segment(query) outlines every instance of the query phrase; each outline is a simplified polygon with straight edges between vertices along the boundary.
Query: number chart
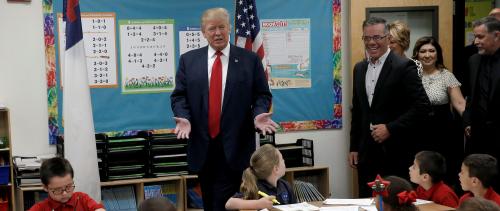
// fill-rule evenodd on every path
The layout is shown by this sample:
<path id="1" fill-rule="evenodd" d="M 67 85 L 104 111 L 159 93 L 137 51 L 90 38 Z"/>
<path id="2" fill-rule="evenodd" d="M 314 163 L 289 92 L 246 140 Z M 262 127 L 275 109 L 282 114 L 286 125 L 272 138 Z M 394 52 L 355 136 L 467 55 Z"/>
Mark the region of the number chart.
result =
<path id="1" fill-rule="evenodd" d="M 82 13 L 82 26 L 85 49 L 86 59 L 88 74 L 88 79 L 90 87 L 94 88 L 117 87 L 117 70 L 116 47 L 115 36 L 116 38 L 115 23 L 116 18 L 115 13 L 107 12 L 100 13 L 96 12 L 94 13 Z M 59 52 L 64 52 L 65 46 L 65 25 L 62 19 L 62 14 L 58 13 Z M 64 67 L 64 61 L 62 58 L 62 53 L 60 53 L 60 67 Z M 64 70 L 60 72 L 64 75 Z"/>
<path id="2" fill-rule="evenodd" d="M 132 19 L 130 20 L 119 20 L 121 55 L 121 76 L 122 93 L 127 94 L 135 93 L 156 92 L 169 91 L 173 90 L 174 84 L 175 65 L 174 56 L 174 20 L 170 19 Z"/>
<path id="3" fill-rule="evenodd" d="M 204 47 L 209 44 L 208 43 L 206 39 L 204 37 L 201 31 L 201 27 L 181 27 L 183 28 L 179 30 L 179 55 L 181 55 L 191 50 L 197 49 L 199 48 Z"/>

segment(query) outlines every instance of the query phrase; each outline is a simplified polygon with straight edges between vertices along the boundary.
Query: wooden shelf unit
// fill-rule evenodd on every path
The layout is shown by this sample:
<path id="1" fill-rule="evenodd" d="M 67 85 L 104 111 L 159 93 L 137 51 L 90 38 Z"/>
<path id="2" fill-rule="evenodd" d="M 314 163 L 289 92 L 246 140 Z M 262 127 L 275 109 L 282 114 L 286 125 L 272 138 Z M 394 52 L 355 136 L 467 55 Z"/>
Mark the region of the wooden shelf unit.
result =
<path id="1" fill-rule="evenodd" d="M 178 211 L 185 210 L 185 204 L 184 182 L 183 177 L 179 176 L 168 176 L 170 177 L 147 178 L 124 180 L 120 180 L 105 182 L 101 182 L 101 187 L 111 187 L 131 185 L 134 187 L 135 197 L 136 197 L 137 207 L 144 199 L 144 186 L 147 185 L 157 184 L 172 183 L 175 185 L 175 189 L 177 194 L 177 201 L 176 206 Z M 26 193 L 35 192 L 45 192 L 41 186 L 33 186 L 31 187 L 18 187 L 16 191 L 17 191 L 17 202 L 18 210 L 26 210 L 30 207 L 24 207 L 24 197 Z"/>
<path id="2" fill-rule="evenodd" d="M 0 146 L 0 160 L 9 165 L 9 173 L 8 184 L 0 184 L 0 193 L 2 193 L 0 197 L 4 196 L 4 192 L 8 199 L 9 203 L 8 204 L 9 207 L 8 210 L 15 211 L 17 210 L 15 204 L 15 192 L 13 172 L 12 154 L 12 150 L 11 144 L 12 142 L 10 134 L 10 129 L 9 110 L 6 108 L 0 108 L 0 137 L 8 142 L 7 146 Z"/>
<path id="3" fill-rule="evenodd" d="M 309 166 L 307 167 L 299 167 L 287 168 L 285 175 L 283 178 L 289 182 L 292 187 L 295 180 L 299 180 L 312 183 L 325 198 L 331 197 L 329 178 L 330 178 L 329 173 L 329 167 L 325 166 Z"/>
<path id="4" fill-rule="evenodd" d="M 173 176 L 153 178 L 147 178 L 111 181 L 107 182 L 101 182 L 101 187 L 112 187 L 128 185 L 134 186 L 135 193 L 137 204 L 138 206 L 144 199 L 144 186 L 165 183 L 174 183 L 177 196 L 177 202 L 176 206 L 178 211 L 187 210 L 191 211 L 198 210 L 186 207 L 188 203 L 187 188 L 189 182 L 195 181 L 199 178 L 195 175 L 183 175 L 181 176 Z M 297 179 L 308 182 L 312 182 L 324 197 L 330 197 L 329 168 L 325 166 L 315 166 L 313 167 L 303 167 L 287 168 L 285 175 L 283 178 L 292 184 L 295 179 Z M 18 187 L 16 193 L 18 210 L 22 210 L 29 209 L 24 207 L 24 194 L 31 192 L 40 192 L 44 190 L 41 186 L 37 186 L 33 187 Z"/>

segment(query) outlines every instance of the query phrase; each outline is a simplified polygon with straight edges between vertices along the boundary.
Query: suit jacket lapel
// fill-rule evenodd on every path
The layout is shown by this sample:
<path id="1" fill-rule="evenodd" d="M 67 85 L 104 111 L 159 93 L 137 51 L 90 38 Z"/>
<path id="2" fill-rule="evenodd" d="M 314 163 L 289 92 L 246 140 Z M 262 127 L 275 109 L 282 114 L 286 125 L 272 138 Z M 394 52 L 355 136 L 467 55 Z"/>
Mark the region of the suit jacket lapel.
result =
<path id="1" fill-rule="evenodd" d="M 203 83 L 200 87 L 205 90 L 200 90 L 202 94 L 202 98 L 203 106 L 202 108 L 204 113 L 208 114 L 209 95 L 209 87 L 208 68 L 208 47 L 204 47 L 201 51 L 200 58 L 204 58 L 200 60 L 206 62 L 198 62 L 198 66 L 196 69 L 200 71 L 197 73 L 201 75 L 199 77 L 203 80 L 199 80 Z M 207 117 L 208 119 L 208 115 L 207 114 Z"/>
<path id="2" fill-rule="evenodd" d="M 392 59 L 394 55 L 390 52 L 385 61 L 381 70 L 379 77 L 378 77 L 374 92 L 374 95 L 372 99 L 372 108 L 374 104 L 375 106 L 376 100 L 378 100 L 380 93 L 379 93 L 381 88 L 384 84 L 386 81 L 388 76 L 392 70 Z"/>
<path id="3" fill-rule="evenodd" d="M 471 92 L 470 95 L 471 97 L 475 95 L 474 94 L 476 90 L 476 83 L 479 70 L 480 63 L 481 57 L 479 56 L 477 56 L 477 58 L 472 60 L 470 66 L 469 64 L 470 72 L 470 84 L 471 84 L 470 88 Z M 472 98 L 471 99 L 472 101 Z"/>
<path id="4" fill-rule="evenodd" d="M 369 105 L 368 98 L 366 92 L 366 76 L 368 65 L 368 61 L 366 60 L 362 63 L 361 70 L 361 76 L 359 84 L 356 85 L 358 85 L 359 95 L 360 96 L 362 100 L 363 106 L 367 106 L 365 107 L 367 108 L 371 107 Z"/>
<path id="5" fill-rule="evenodd" d="M 500 79 L 500 70 L 496 70 L 493 68 L 498 67 L 499 67 L 500 61 L 500 56 L 498 55 L 494 55 L 490 64 L 492 69 L 489 71 L 491 71 L 490 75 L 491 85 L 489 99 L 490 104 L 492 101 L 493 103 L 494 97 L 498 95 L 498 93 L 496 93 L 497 88 L 500 84 L 497 83 L 498 79 Z"/>
<path id="6" fill-rule="evenodd" d="M 230 45 L 230 49 L 228 61 L 228 66 L 224 93 L 224 97 L 222 106 L 221 115 L 224 113 L 224 110 L 228 103 L 231 96 L 231 91 L 236 88 L 235 85 L 238 66 L 239 62 L 238 58 L 239 58 L 237 50 L 233 45 Z"/>

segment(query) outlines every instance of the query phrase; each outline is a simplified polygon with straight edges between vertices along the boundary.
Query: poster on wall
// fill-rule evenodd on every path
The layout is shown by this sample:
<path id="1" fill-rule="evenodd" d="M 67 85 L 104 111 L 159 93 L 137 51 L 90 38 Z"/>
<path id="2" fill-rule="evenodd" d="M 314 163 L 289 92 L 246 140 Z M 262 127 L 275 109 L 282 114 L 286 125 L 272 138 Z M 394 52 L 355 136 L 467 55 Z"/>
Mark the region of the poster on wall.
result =
<path id="1" fill-rule="evenodd" d="M 300 88 L 311 88 L 310 45 L 310 19 L 261 19 L 261 29 L 263 33 L 264 47 L 266 53 L 265 58 L 268 66 L 266 68 L 271 72 L 270 87 L 273 89 Z"/>
<path id="2" fill-rule="evenodd" d="M 182 27 L 179 31 L 179 55 L 181 55 L 191 50 L 197 49 L 208 45 L 208 43 L 206 39 L 203 35 L 200 27 L 192 27 L 188 26 L 186 27 Z"/>
<path id="3" fill-rule="evenodd" d="M 115 39 L 116 35 L 115 28 L 115 13 L 107 12 L 86 12 L 81 14 L 83 35 L 85 46 L 85 52 L 87 61 L 88 79 L 90 87 L 95 88 L 117 87 L 117 69 L 116 48 Z M 57 16 L 59 39 L 59 52 L 64 52 L 66 44 L 65 37 L 65 25 L 62 19 L 62 15 L 60 12 Z M 60 67 L 64 67 L 64 59 L 60 58 L 59 63 Z M 64 82 L 61 77 L 62 86 L 64 86 Z M 61 58 L 65 54 L 59 54 Z M 62 76 L 65 73 L 61 72 Z"/>
<path id="4" fill-rule="evenodd" d="M 174 56 L 174 19 L 125 19 L 119 21 L 120 38 L 121 80 L 122 93 L 126 94 L 137 93 L 148 93 L 155 92 L 172 91 L 174 86 L 175 63 Z"/>

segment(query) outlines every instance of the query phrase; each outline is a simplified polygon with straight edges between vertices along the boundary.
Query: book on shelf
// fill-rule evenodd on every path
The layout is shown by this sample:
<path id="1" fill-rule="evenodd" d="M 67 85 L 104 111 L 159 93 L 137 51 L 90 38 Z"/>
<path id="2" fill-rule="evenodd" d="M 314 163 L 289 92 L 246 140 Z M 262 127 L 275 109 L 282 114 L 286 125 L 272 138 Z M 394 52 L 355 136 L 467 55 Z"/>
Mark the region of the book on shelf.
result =
<path id="1" fill-rule="evenodd" d="M 104 188 L 100 191 L 102 192 L 103 203 L 107 211 L 133 211 L 137 210 L 137 204 L 135 196 L 134 187 L 130 185 L 125 185 L 127 186 L 123 186 L 108 188 Z"/>
<path id="2" fill-rule="evenodd" d="M 176 184 L 172 183 L 161 184 L 161 190 L 162 196 L 171 201 L 174 206 L 178 205 L 177 204 L 177 197 L 178 199 L 176 188 Z"/>
<path id="3" fill-rule="evenodd" d="M 145 199 L 153 198 L 162 197 L 161 185 L 145 185 L 144 187 L 144 191 Z"/>

